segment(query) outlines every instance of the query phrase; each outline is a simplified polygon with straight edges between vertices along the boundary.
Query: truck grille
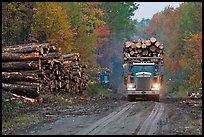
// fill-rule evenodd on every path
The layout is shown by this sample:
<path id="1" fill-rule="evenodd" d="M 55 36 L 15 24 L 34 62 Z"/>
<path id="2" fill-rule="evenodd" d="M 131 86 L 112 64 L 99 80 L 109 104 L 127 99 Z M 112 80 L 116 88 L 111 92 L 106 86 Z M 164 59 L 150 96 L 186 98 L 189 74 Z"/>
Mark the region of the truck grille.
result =
<path id="1" fill-rule="evenodd" d="M 151 81 L 150 77 L 137 77 L 136 80 L 136 90 L 151 90 Z"/>

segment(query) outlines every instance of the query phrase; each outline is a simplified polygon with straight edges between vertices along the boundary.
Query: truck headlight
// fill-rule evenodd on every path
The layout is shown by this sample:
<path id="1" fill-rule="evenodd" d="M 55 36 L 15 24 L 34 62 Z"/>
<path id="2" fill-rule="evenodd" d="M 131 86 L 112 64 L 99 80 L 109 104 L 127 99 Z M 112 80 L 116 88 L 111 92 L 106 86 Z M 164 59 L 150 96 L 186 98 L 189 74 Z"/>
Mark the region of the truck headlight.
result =
<path id="1" fill-rule="evenodd" d="M 155 88 L 160 88 L 160 84 L 158 83 L 153 83 L 152 87 Z"/>
<path id="2" fill-rule="evenodd" d="M 153 83 L 152 86 L 152 88 L 150 89 L 155 90 L 160 90 L 160 84 L 158 83 Z"/>
<path id="3" fill-rule="evenodd" d="M 127 88 L 135 88 L 135 84 L 129 83 L 128 85 L 127 83 Z"/>

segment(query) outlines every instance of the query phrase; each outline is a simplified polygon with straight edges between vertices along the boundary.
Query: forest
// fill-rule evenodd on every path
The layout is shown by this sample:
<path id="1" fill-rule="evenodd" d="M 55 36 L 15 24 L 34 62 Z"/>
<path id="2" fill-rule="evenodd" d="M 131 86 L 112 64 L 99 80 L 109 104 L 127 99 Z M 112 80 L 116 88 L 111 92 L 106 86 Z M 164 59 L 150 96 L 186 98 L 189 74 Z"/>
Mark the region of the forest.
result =
<path id="1" fill-rule="evenodd" d="M 83 63 L 89 66 L 90 73 L 95 73 L 102 67 L 107 67 L 112 70 L 114 66 L 122 66 L 122 45 L 124 38 L 127 38 L 134 34 L 136 29 L 135 25 L 130 17 L 134 15 L 134 11 L 138 8 L 138 5 L 132 2 L 108 2 L 110 3 L 102 2 L 8 2 L 4 2 L 2 5 L 2 43 L 3 47 L 14 45 L 32 43 L 43 43 L 48 42 L 58 47 L 62 48 L 63 54 L 76 52 L 80 53 Z"/>
<path id="2" fill-rule="evenodd" d="M 102 68 L 107 67 L 113 72 L 111 77 L 114 82 L 112 86 L 117 86 L 121 81 L 121 76 L 117 74 L 122 73 L 122 49 L 124 41 L 132 38 L 135 34 L 145 39 L 152 37 L 156 38 L 164 43 L 165 61 L 165 77 L 166 83 L 170 92 L 176 92 L 180 94 L 186 94 L 187 91 L 196 90 L 201 86 L 202 78 L 202 2 L 185 2 L 175 9 L 169 6 L 162 11 L 154 14 L 151 20 L 144 21 L 145 25 L 129 18 L 134 15 L 134 11 L 138 9 L 139 5 L 133 2 L 2 2 L 2 46 L 4 47 L 14 45 L 32 43 L 43 43 L 48 42 L 56 46 L 61 48 L 64 54 L 76 52 L 80 54 L 82 59 L 81 62 L 88 65 L 89 74 L 95 73 Z"/>
<path id="3" fill-rule="evenodd" d="M 146 39 L 153 36 L 157 38 L 164 43 L 165 62 L 165 78 L 167 87 L 169 92 L 173 93 L 177 93 L 179 95 L 186 95 L 187 92 L 196 91 L 202 86 L 202 2 L 183 2 L 179 7 L 175 9 L 171 7 L 167 7 L 162 11 L 154 14 L 149 24 L 145 26 L 142 30 L 137 33 Z"/>

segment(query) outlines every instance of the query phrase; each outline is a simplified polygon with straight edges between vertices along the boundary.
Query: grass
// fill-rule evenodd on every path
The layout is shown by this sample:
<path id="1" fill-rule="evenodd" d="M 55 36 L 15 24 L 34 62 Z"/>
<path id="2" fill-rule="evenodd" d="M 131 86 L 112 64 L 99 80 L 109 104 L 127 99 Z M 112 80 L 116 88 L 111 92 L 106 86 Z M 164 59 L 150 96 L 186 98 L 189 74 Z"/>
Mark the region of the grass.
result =
<path id="1" fill-rule="evenodd" d="M 7 128 L 15 127 L 22 124 L 28 124 L 35 121 L 40 119 L 40 116 L 36 115 L 21 114 L 23 115 L 19 115 L 11 119 L 3 120 L 2 123 L 2 127 Z"/>
<path id="2" fill-rule="evenodd" d="M 108 88 L 102 86 L 102 85 L 95 83 L 97 84 L 92 84 L 88 85 L 87 90 L 88 94 L 94 96 L 105 96 L 106 97 L 111 96 L 112 90 Z"/>
<path id="3" fill-rule="evenodd" d="M 185 132 L 192 135 L 202 135 L 202 118 L 198 118 L 200 119 L 193 119 L 189 121 L 188 122 L 189 126 L 185 128 Z"/>
<path id="4" fill-rule="evenodd" d="M 59 94 L 55 95 L 51 94 L 44 94 L 46 95 L 42 95 L 44 102 L 45 103 L 50 103 L 62 105 L 70 105 L 70 100 L 65 97 L 63 97 L 62 93 L 61 95 Z"/>
<path id="5" fill-rule="evenodd" d="M 36 107 L 30 103 L 21 101 L 22 100 L 12 100 L 12 97 L 5 93 L 3 93 L 2 96 L 2 127 L 6 128 L 10 128 L 18 126 L 20 124 L 26 123 L 24 124 L 26 124 L 34 121 L 40 118 L 36 115 L 32 115 L 27 112 L 30 112 L 30 109 L 34 109 Z"/>
<path id="6" fill-rule="evenodd" d="M 4 92 L 4 94 L 2 94 L 2 126 L 3 126 L 3 128 L 15 128 L 17 126 L 22 124 L 28 124 L 37 120 L 40 120 L 41 117 L 37 114 L 31 113 L 40 108 L 39 107 L 43 107 L 43 104 L 53 104 L 53 105 L 69 105 L 73 103 L 73 100 L 69 97 L 66 95 L 63 94 L 54 95 L 54 94 L 42 94 L 41 96 L 43 97 L 43 104 L 36 104 L 35 106 L 33 103 L 24 102 L 20 100 L 12 100 L 13 97 L 10 96 Z M 107 96 L 110 96 L 112 92 L 112 90 L 108 88 L 103 87 L 100 84 L 94 83 L 93 82 L 87 87 L 87 92 L 90 96 L 104 96 L 107 97 Z"/>

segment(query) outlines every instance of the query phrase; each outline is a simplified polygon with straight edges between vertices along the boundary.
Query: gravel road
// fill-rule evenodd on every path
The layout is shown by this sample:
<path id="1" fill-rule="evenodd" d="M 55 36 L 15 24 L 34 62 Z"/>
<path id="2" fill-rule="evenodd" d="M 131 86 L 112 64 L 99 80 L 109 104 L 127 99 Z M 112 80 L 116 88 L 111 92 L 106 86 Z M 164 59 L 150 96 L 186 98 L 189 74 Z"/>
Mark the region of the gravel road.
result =
<path id="1" fill-rule="evenodd" d="M 79 134 L 88 135 L 174 135 L 193 134 L 186 131 L 186 127 L 189 127 L 189 121 L 198 118 L 202 118 L 202 110 L 200 107 L 194 108 L 190 111 L 189 111 L 191 107 L 185 103 L 180 99 L 169 98 L 163 99 L 159 102 L 149 101 L 143 101 L 129 102 L 123 98 L 107 98 L 90 103 L 86 103 L 76 104 L 72 106 L 60 107 L 56 108 L 48 108 L 41 112 L 44 116 L 43 120 L 29 125 L 20 127 L 13 131 L 8 134 L 23 135 L 81 135 Z M 198 134 L 202 132 L 198 132 Z"/>

